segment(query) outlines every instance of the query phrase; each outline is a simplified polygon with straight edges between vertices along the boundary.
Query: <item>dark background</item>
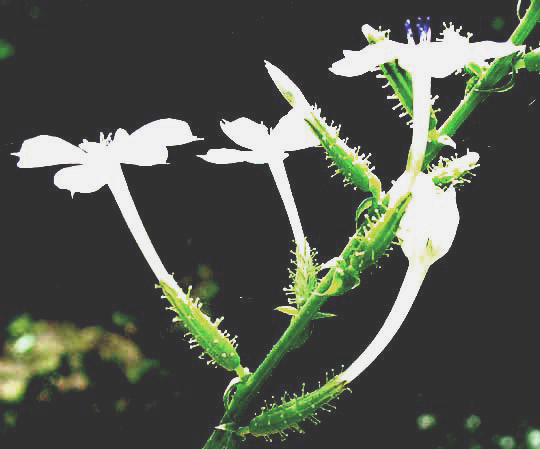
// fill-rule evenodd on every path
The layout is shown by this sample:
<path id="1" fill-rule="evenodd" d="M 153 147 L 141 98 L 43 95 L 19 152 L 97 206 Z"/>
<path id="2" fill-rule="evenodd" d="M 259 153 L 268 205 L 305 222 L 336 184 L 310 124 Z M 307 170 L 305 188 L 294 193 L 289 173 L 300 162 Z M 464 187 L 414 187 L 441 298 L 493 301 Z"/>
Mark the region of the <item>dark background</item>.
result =
<path id="1" fill-rule="evenodd" d="M 404 41 L 403 20 L 430 14 L 435 36 L 451 20 L 474 33 L 473 40 L 505 40 L 516 25 L 515 3 L 479 1 L 472 5 L 411 1 L 406 3 L 281 1 L 277 2 L 85 1 L 1 1 L 0 6 L 0 37 L 13 43 L 16 54 L 0 63 L 0 169 L 1 215 L 0 330 L 19 313 L 28 312 L 35 318 L 107 327 L 116 309 L 135 316 L 139 330 L 134 339 L 148 356 L 160 360 L 162 370 L 150 373 L 136 385 L 129 385 L 113 367 L 92 367 L 93 385 L 88 391 L 57 396 L 51 402 L 39 403 L 30 391 L 17 409 L 18 425 L 0 436 L 14 447 L 29 447 L 34 438 L 63 447 L 96 444 L 121 447 L 141 443 L 189 449 L 201 447 L 224 411 L 221 396 L 232 374 L 206 367 L 183 340 L 181 330 L 172 326 L 151 274 L 107 189 L 73 198 L 53 185 L 52 176 L 59 168 L 18 169 L 11 152 L 18 151 L 23 140 L 41 134 L 57 135 L 75 144 L 121 127 L 131 132 L 150 121 L 168 117 L 186 120 L 195 134 L 206 140 L 170 149 L 168 166 L 123 168 L 138 209 L 165 266 L 180 277 L 194 272 L 198 264 L 210 265 L 220 290 L 209 306 L 214 317 L 225 315 L 224 328 L 239 336 L 239 351 L 245 365 L 254 369 L 284 329 L 288 320 L 272 308 L 286 303 L 282 288 L 287 286 L 292 234 L 268 167 L 243 164 L 216 167 L 195 157 L 213 147 L 232 146 L 219 129 L 219 120 L 245 116 L 272 126 L 289 110 L 264 69 L 265 58 L 285 71 L 328 118 L 342 124 L 342 135 L 371 156 L 385 188 L 403 171 L 411 133 L 373 74 L 351 79 L 334 76 L 327 69 L 347 49 L 359 49 L 366 44 L 359 28 L 365 23 L 391 29 L 393 39 Z M 463 428 L 463 419 L 474 413 L 482 419 L 480 439 L 483 447 L 494 447 L 496 435 L 513 435 L 520 445 L 526 427 L 540 425 L 538 351 L 536 173 L 533 157 L 538 150 L 538 74 L 518 73 L 516 87 L 483 103 L 455 136 L 460 155 L 468 148 L 481 154 L 481 166 L 471 184 L 458 193 L 461 222 L 451 252 L 432 268 L 409 317 L 388 350 L 357 380 L 319 427 L 306 423 L 307 435 L 269 444 L 250 437 L 243 447 L 418 447 L 469 447 L 472 443 Z M 315 322 L 312 338 L 303 348 L 286 357 L 265 388 L 260 399 L 299 389 L 302 382 L 313 388 L 327 370 L 349 364 L 369 342 L 383 322 L 397 294 L 407 263 L 398 249 L 377 268 L 363 274 L 361 286 L 344 297 L 331 300 L 324 309 L 340 317 Z M 353 213 L 364 196 L 333 177 L 320 149 L 296 152 L 285 161 L 304 228 L 322 263 L 339 253 L 354 230 Z M 457 76 L 433 82 L 441 124 L 463 95 L 465 78 Z M 423 413 L 435 413 L 438 423 L 431 431 L 417 431 L 416 418 Z M 120 397 L 130 397 L 130 404 L 123 414 L 114 413 L 112 404 Z M 533 33 L 527 43 L 536 47 L 540 33 Z M 497 17 L 503 18 L 501 28 L 492 25 Z"/>

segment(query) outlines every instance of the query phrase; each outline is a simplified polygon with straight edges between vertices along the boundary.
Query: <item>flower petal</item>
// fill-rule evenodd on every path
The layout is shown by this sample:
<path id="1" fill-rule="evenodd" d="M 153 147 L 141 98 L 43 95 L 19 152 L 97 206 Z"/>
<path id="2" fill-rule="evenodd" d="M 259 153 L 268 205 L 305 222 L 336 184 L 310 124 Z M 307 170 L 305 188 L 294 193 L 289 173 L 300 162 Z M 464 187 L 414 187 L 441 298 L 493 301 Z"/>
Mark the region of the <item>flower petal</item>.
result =
<path id="1" fill-rule="evenodd" d="M 108 182 L 107 176 L 108 170 L 98 170 L 96 166 L 82 165 L 70 167 L 59 170 L 54 177 L 54 184 L 59 188 L 69 190 L 72 196 L 76 193 L 91 193 L 98 190 Z"/>
<path id="2" fill-rule="evenodd" d="M 269 136 L 267 127 L 262 124 L 257 123 L 245 117 L 242 117 L 230 122 L 223 120 L 220 124 L 223 131 L 232 141 L 241 146 L 253 150 L 259 150 L 268 148 Z"/>
<path id="3" fill-rule="evenodd" d="M 32 168 L 63 164 L 80 164 L 85 160 L 86 154 L 79 148 L 60 138 L 46 135 L 41 135 L 24 141 L 19 153 L 11 153 L 20 158 L 16 165 L 21 168 Z"/>
<path id="4" fill-rule="evenodd" d="M 371 45 L 369 45 L 358 51 L 343 50 L 344 58 L 334 63 L 329 70 L 337 75 L 351 77 L 361 75 L 376 68 L 380 65 L 387 62 L 398 58 L 401 52 L 407 45 L 386 39 Z"/>
<path id="5" fill-rule="evenodd" d="M 164 146 L 171 146 L 182 145 L 197 140 L 203 140 L 193 135 L 187 122 L 175 119 L 168 118 L 154 121 L 147 124 L 132 133 L 130 137 L 134 140 L 134 139 Z"/>
<path id="6" fill-rule="evenodd" d="M 412 190 L 413 197 L 401 221 L 397 235 L 402 241 L 401 246 L 404 253 L 411 263 L 418 263 L 429 266 L 447 253 L 454 240 L 459 222 L 459 212 L 457 206 L 455 189 L 450 188 L 445 191 L 435 186 L 428 174 L 419 173 Z"/>
<path id="7" fill-rule="evenodd" d="M 481 41 L 482 42 L 470 43 L 467 46 L 467 63 L 473 62 L 480 63 L 484 62 L 487 59 L 503 57 L 519 51 L 521 52 L 525 51 L 525 46 L 516 46 L 509 41 L 505 42 Z"/>
<path id="8" fill-rule="evenodd" d="M 112 145 L 115 156 L 119 162 L 124 163 L 142 166 L 149 166 L 161 164 L 165 164 L 167 160 L 168 154 L 167 146 L 181 145 L 187 143 L 200 139 L 193 135 L 188 124 L 183 121 L 169 118 L 154 121 L 138 129 L 128 136 L 126 130 L 120 129 L 116 132 Z"/>
<path id="9" fill-rule="evenodd" d="M 281 118 L 275 128 L 270 131 L 270 135 L 273 147 L 269 151 L 281 150 L 282 151 L 293 151 L 318 146 L 320 145 L 319 139 L 314 134 L 309 126 L 305 121 L 305 111 L 297 108 L 293 108 L 285 116 Z"/>
<path id="10" fill-rule="evenodd" d="M 438 78 L 443 78 L 462 68 L 468 64 L 473 62 L 481 65 L 486 65 L 486 59 L 497 58 L 508 55 L 518 51 L 524 51 L 525 46 L 516 46 L 509 42 L 504 42 L 500 43 L 489 41 L 485 41 L 470 43 L 465 39 L 458 39 L 450 39 L 440 42 L 433 42 L 412 47 L 407 60 L 399 60 L 400 64 L 408 70 L 413 70 L 415 66 L 426 66 L 431 76 Z M 417 51 L 420 47 L 423 54 Z"/>
<path id="11" fill-rule="evenodd" d="M 275 85 L 283 96 L 293 107 L 297 107 L 303 109 L 308 113 L 312 109 L 301 91 L 295 83 L 278 68 L 267 61 L 264 61 L 267 70 Z"/>
<path id="12" fill-rule="evenodd" d="M 435 261 L 447 254 L 455 238 L 459 222 L 459 212 L 457 207 L 456 194 L 455 188 L 451 187 L 444 191 L 438 190 L 437 210 L 433 216 L 433 227 L 430 239 L 434 250 L 434 261 Z"/>
<path id="13" fill-rule="evenodd" d="M 247 162 L 257 164 L 268 163 L 271 158 L 281 158 L 282 160 L 286 158 L 288 154 L 278 151 L 248 151 L 225 148 L 221 148 L 219 149 L 210 149 L 206 155 L 197 155 L 202 159 L 208 162 L 219 164 L 228 164 L 242 162 Z"/>

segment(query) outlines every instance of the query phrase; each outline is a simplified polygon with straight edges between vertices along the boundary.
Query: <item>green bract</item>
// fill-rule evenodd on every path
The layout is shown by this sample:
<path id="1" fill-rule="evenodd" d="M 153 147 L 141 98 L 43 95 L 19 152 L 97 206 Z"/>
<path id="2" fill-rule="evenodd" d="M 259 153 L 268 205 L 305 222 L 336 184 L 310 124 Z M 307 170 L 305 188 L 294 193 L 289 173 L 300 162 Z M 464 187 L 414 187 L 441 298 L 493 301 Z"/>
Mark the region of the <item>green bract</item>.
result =
<path id="1" fill-rule="evenodd" d="M 358 229 L 354 236 L 350 238 L 348 243 L 341 255 L 332 262 L 333 277 L 330 285 L 322 294 L 328 296 L 340 295 L 357 286 L 360 282 L 359 274 L 367 268 L 374 264 L 390 247 L 395 238 L 401 219 L 411 198 L 411 194 L 407 193 L 395 203 L 393 207 L 387 209 L 384 205 L 374 209 L 372 217 L 368 215 L 365 221 Z"/>
<path id="2" fill-rule="evenodd" d="M 229 335 L 227 331 L 222 331 L 217 329 L 223 318 L 218 319 L 214 322 L 205 314 L 200 309 L 201 305 L 199 300 L 191 298 L 189 292 L 180 297 L 176 290 L 163 281 L 161 281 L 160 286 L 164 293 L 166 298 L 172 306 L 170 309 L 174 311 L 179 315 L 172 321 L 179 321 L 184 325 L 187 330 L 187 335 L 193 336 L 190 341 L 191 347 L 200 346 L 203 352 L 207 354 L 210 358 L 209 363 L 214 363 L 230 371 L 234 371 L 241 377 L 247 374 L 246 369 L 242 367 L 239 356 L 236 350 L 236 337 L 229 339 Z"/>
<path id="3" fill-rule="evenodd" d="M 343 175 L 348 182 L 354 186 L 366 192 L 371 192 L 374 198 L 378 201 L 380 197 L 381 189 L 381 184 L 379 179 L 373 172 L 367 156 L 358 153 L 357 150 L 350 148 L 345 141 L 339 138 L 339 128 L 327 124 L 320 116 L 317 111 L 311 114 L 311 117 L 304 118 L 320 141 L 330 159 L 337 168 L 337 172 Z"/>
<path id="4" fill-rule="evenodd" d="M 298 424 L 306 419 L 317 425 L 319 421 L 316 417 L 317 411 L 322 410 L 328 411 L 334 407 L 329 404 L 332 400 L 336 399 L 343 391 L 347 390 L 346 383 L 337 375 L 314 391 L 304 394 L 304 385 L 300 396 L 294 394 L 292 399 L 287 400 L 287 394 L 283 396 L 281 405 L 274 404 L 262 408 L 261 413 L 253 418 L 247 426 L 239 428 L 236 433 L 240 435 L 250 434 L 254 436 L 262 436 L 269 440 L 272 434 L 279 434 L 283 440 L 287 435 L 285 431 L 291 429 L 301 433 L 305 433 Z"/>

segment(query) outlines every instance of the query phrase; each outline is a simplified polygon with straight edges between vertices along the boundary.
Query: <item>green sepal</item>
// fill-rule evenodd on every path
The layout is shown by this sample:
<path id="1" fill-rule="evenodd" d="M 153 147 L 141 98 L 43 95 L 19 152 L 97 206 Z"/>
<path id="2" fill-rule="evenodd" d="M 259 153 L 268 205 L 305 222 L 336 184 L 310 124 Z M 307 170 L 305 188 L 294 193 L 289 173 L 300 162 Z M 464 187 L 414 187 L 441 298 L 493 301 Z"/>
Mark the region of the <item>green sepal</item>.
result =
<path id="1" fill-rule="evenodd" d="M 320 292 L 321 295 L 326 296 L 338 296 L 358 286 L 360 283 L 359 273 L 342 258 L 339 258 L 334 261 L 334 265 L 331 269 L 332 271 L 332 279 L 330 284 L 326 290 Z"/>
<path id="2" fill-rule="evenodd" d="M 320 267 L 315 261 L 316 251 L 309 246 L 306 239 L 302 245 L 296 245 L 296 249 L 293 253 L 295 257 L 291 262 L 295 265 L 294 269 L 289 269 L 289 273 L 291 280 L 291 285 L 283 290 L 290 296 L 289 303 L 295 305 L 299 309 L 311 295 L 318 285 L 318 274 Z"/>
<path id="3" fill-rule="evenodd" d="M 355 214 L 355 219 L 356 228 L 357 230 L 359 226 L 358 223 L 362 214 L 365 210 L 370 209 L 373 205 L 374 204 L 373 197 L 369 197 L 369 198 L 364 199 L 358 207 Z"/>
<path id="4" fill-rule="evenodd" d="M 292 306 L 280 306 L 273 309 L 275 310 L 291 316 L 297 316 L 299 312 L 300 311 L 296 308 Z M 312 319 L 314 320 L 317 319 L 328 318 L 338 316 L 335 314 L 329 313 L 317 312 Z"/>
<path id="5" fill-rule="evenodd" d="M 287 431 L 293 430 L 304 434 L 303 429 L 298 425 L 307 420 L 315 424 L 320 422 L 316 412 L 323 411 L 329 412 L 337 407 L 331 404 L 345 391 L 349 390 L 345 381 L 338 375 L 328 379 L 328 374 L 326 383 L 322 385 L 319 382 L 319 388 L 306 394 L 304 383 L 300 394 L 289 395 L 286 391 L 281 398 L 281 403 L 267 404 L 261 408 L 261 413 L 251 419 L 247 426 L 239 427 L 236 431 L 238 435 L 250 434 L 256 437 L 263 437 L 270 441 L 272 435 L 277 434 L 283 439 L 287 436 Z M 223 426 L 223 430 L 235 431 L 230 425 L 228 430 Z"/>
<path id="6" fill-rule="evenodd" d="M 523 58 L 523 63 L 525 68 L 529 71 L 540 71 L 540 51 L 534 51 L 526 54 Z"/>
<path id="7" fill-rule="evenodd" d="M 393 242 L 402 217 L 411 198 L 411 194 L 409 193 L 398 200 L 394 207 L 387 209 L 378 217 L 368 217 L 365 223 L 356 234 L 347 247 L 343 254 L 344 259 L 359 273 L 363 271 L 370 266 L 375 264 L 378 259 L 386 252 Z"/>
<path id="8" fill-rule="evenodd" d="M 373 206 L 364 221 L 358 228 L 354 236 L 350 238 L 349 242 L 339 258 L 336 258 L 324 265 L 331 269 L 332 277 L 326 289 L 317 293 L 322 296 L 338 296 L 354 288 L 360 284 L 360 273 L 372 265 L 376 264 L 377 260 L 389 249 L 394 240 L 402 217 L 411 198 L 411 193 L 408 193 L 397 201 L 394 207 L 388 209 L 388 194 L 378 206 Z"/>
<path id="9" fill-rule="evenodd" d="M 236 341 L 236 337 L 229 339 L 230 336 L 227 331 L 221 331 L 218 327 L 222 320 L 222 318 L 213 322 L 201 309 L 201 304 L 199 300 L 190 297 L 190 289 L 186 294 L 178 288 L 170 287 L 165 281 L 161 281 L 157 288 L 161 288 L 164 294 L 164 298 L 168 300 L 171 305 L 170 310 L 174 311 L 178 315 L 172 320 L 181 322 L 191 336 L 191 340 L 189 342 L 192 347 L 200 346 L 204 354 L 207 354 L 210 358 L 209 363 L 214 363 L 230 371 L 236 371 L 240 377 L 244 376 L 247 372 L 241 365 L 240 358 L 236 350 L 237 345 Z"/>
<path id="10" fill-rule="evenodd" d="M 357 150 L 350 148 L 345 141 L 339 138 L 339 128 L 329 125 L 322 119 L 316 110 L 311 115 L 305 119 L 333 163 L 337 168 L 337 172 L 341 174 L 345 179 L 349 183 L 363 191 L 370 192 L 377 201 L 379 200 L 381 191 L 381 183 L 379 179 L 373 172 L 367 156 L 358 154 Z"/>
<path id="11" fill-rule="evenodd" d="M 404 69 L 394 60 L 380 65 L 379 67 L 383 76 L 388 82 L 393 91 L 396 98 L 410 118 L 413 119 L 413 97 L 412 80 L 410 74 Z M 375 44 L 383 40 L 388 39 L 388 32 L 379 31 L 374 35 L 366 35 L 369 45 Z M 429 130 L 436 128 L 437 122 L 435 111 L 431 108 L 430 113 Z"/>
<path id="12" fill-rule="evenodd" d="M 469 176 L 474 176 L 475 174 L 471 171 L 479 166 L 478 162 L 479 158 L 478 153 L 470 152 L 463 156 L 459 157 L 456 156 L 449 158 L 440 157 L 437 165 L 429 167 L 429 174 L 436 186 L 444 189 L 453 186 L 458 186 L 470 182 Z"/>

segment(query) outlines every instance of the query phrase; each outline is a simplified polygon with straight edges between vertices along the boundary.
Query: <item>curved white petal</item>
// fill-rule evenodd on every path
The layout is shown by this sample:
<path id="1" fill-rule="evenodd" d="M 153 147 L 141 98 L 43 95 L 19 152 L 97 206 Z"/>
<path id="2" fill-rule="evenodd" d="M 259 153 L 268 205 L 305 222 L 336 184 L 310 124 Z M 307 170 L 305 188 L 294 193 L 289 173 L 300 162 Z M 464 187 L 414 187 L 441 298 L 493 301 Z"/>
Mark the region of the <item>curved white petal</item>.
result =
<path id="1" fill-rule="evenodd" d="M 313 133 L 310 127 L 305 121 L 305 112 L 301 109 L 293 108 L 284 116 L 280 120 L 274 129 L 270 131 L 272 146 L 269 151 L 279 150 L 284 151 L 293 151 L 321 145 L 318 138 Z"/>
<path id="2" fill-rule="evenodd" d="M 108 179 L 108 170 L 100 170 L 97 166 L 81 165 L 70 167 L 59 170 L 54 177 L 54 184 L 59 188 L 69 190 L 73 196 L 76 193 L 91 193 L 97 191 L 107 183 Z"/>
<path id="3" fill-rule="evenodd" d="M 411 264 L 419 263 L 428 267 L 448 252 L 454 240 L 459 222 L 459 212 L 457 206 L 455 189 L 450 188 L 445 191 L 435 186 L 429 176 L 423 173 L 418 173 L 412 192 L 412 199 L 401 221 L 397 235 L 402 241 L 401 248 Z"/>
<path id="4" fill-rule="evenodd" d="M 248 151 L 225 148 L 218 149 L 210 149 L 206 155 L 197 155 L 202 159 L 208 162 L 219 164 L 229 164 L 241 162 L 247 162 L 257 164 L 267 163 L 274 159 L 279 159 L 283 160 L 287 157 L 286 153 L 278 151 L 273 152 L 267 151 Z"/>
<path id="5" fill-rule="evenodd" d="M 253 150 L 258 150 L 267 148 L 269 139 L 269 136 L 267 127 L 261 123 L 257 123 L 245 117 L 242 117 L 230 122 L 225 120 L 220 121 L 220 125 L 224 133 L 233 141 L 240 146 Z"/>
<path id="6" fill-rule="evenodd" d="M 181 145 L 187 143 L 200 139 L 193 135 L 188 124 L 184 121 L 173 119 L 161 119 L 150 123 L 140 128 L 128 136 L 124 129 L 119 129 L 116 133 L 111 148 L 118 162 L 142 166 L 149 166 L 161 164 L 165 164 L 167 160 L 168 154 L 167 146 Z"/>
<path id="7" fill-rule="evenodd" d="M 40 167 L 63 164 L 78 164 L 83 162 L 86 156 L 85 152 L 76 146 L 60 138 L 46 135 L 41 135 L 24 141 L 22 146 L 20 152 L 12 154 L 20 158 L 16 166 L 22 168 L 31 168 Z"/>
<path id="8" fill-rule="evenodd" d="M 455 238 L 459 222 L 459 212 L 457 207 L 456 192 L 454 188 L 450 187 L 445 191 L 439 190 L 436 209 L 433 214 L 433 226 L 430 238 L 431 244 L 434 249 L 434 258 L 432 263 L 447 254 Z"/>
<path id="9" fill-rule="evenodd" d="M 519 51 L 525 51 L 525 46 L 516 46 L 509 41 L 505 42 L 481 41 L 482 42 L 470 43 L 466 46 L 467 63 L 474 62 L 481 63 L 487 59 L 503 57 Z"/>
<path id="10" fill-rule="evenodd" d="M 516 46 L 509 42 L 504 42 L 500 43 L 489 41 L 485 41 L 470 43 L 464 39 L 450 40 L 439 42 L 432 42 L 412 47 L 408 59 L 399 61 L 402 66 L 408 70 L 412 67 L 420 65 L 425 66 L 430 75 L 437 78 L 443 78 L 462 68 L 468 64 L 474 62 L 483 66 L 487 59 L 497 58 L 511 54 L 515 52 L 524 50 L 525 46 Z"/>
<path id="11" fill-rule="evenodd" d="M 154 143 L 164 146 L 172 146 L 185 144 L 197 140 L 203 140 L 192 134 L 189 124 L 185 121 L 168 118 L 154 121 L 147 124 L 135 131 L 130 136 L 131 140 L 136 140 Z"/>
<path id="12" fill-rule="evenodd" d="M 450 136 L 446 135 L 441 135 L 437 138 L 437 142 L 443 145 L 451 146 L 454 149 L 456 149 L 456 144 L 455 142 Z"/>
<path id="13" fill-rule="evenodd" d="M 400 54 L 408 45 L 386 39 L 375 44 L 369 45 L 358 51 L 343 50 L 344 58 L 334 63 L 329 70 L 338 75 L 350 77 L 361 75 L 376 68 L 380 65 L 387 62 L 398 58 Z"/>
<path id="14" fill-rule="evenodd" d="M 267 61 L 264 61 L 267 70 L 275 85 L 286 100 L 293 106 L 305 110 L 308 114 L 311 108 L 300 89 L 298 87 L 287 75 L 274 65 Z"/>
<path id="15" fill-rule="evenodd" d="M 115 132 L 113 141 L 116 142 L 120 142 L 124 141 L 129 138 L 129 133 L 124 129 L 120 128 Z"/>

